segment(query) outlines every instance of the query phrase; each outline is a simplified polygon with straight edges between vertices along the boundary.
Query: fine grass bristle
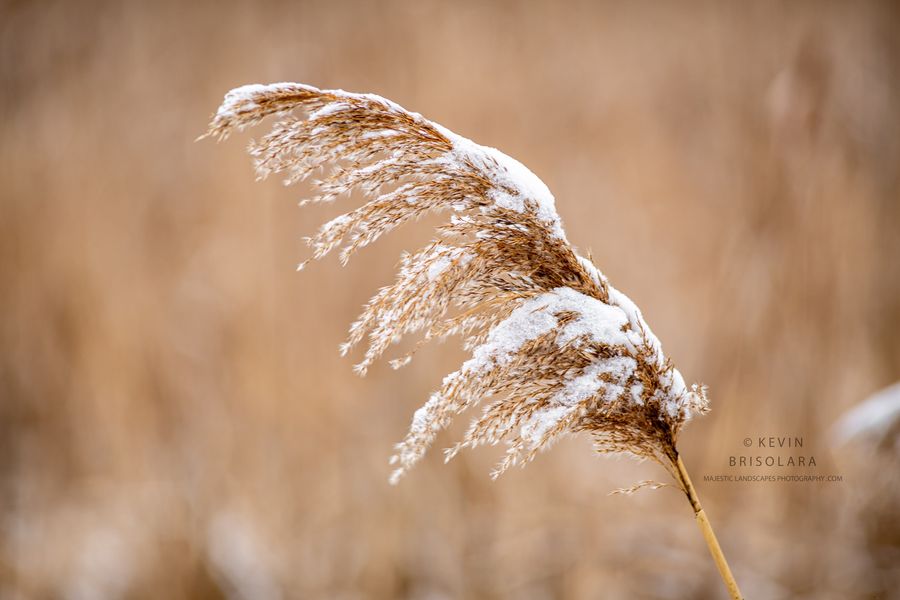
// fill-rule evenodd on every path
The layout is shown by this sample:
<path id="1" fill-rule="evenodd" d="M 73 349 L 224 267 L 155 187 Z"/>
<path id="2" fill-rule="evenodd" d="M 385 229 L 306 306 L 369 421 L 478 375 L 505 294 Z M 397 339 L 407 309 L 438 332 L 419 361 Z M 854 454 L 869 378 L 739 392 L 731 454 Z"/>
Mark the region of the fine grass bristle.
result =
<path id="1" fill-rule="evenodd" d="M 343 354 L 368 337 L 368 347 L 356 370 L 360 374 L 405 334 L 422 333 L 422 342 L 459 334 L 472 357 L 448 377 L 415 414 L 406 438 L 395 448 L 393 483 L 417 462 L 455 415 L 477 404 L 486 404 L 461 440 L 445 452 L 448 460 L 463 448 L 506 441 L 509 449 L 492 474 L 495 478 L 512 465 L 526 463 L 561 436 L 581 432 L 591 435 L 598 452 L 622 452 L 656 461 L 669 471 L 691 501 L 704 534 L 713 535 L 675 448 L 679 432 L 690 416 L 708 410 L 704 386 L 686 386 L 633 302 L 613 287 L 591 261 L 578 255 L 566 237 L 552 195 L 543 182 L 519 162 L 492 148 L 481 146 L 379 96 L 320 89 L 299 83 L 239 87 L 228 93 L 205 134 L 220 139 L 274 114 L 281 115 L 269 133 L 250 147 L 259 177 L 280 173 L 288 184 L 303 180 L 321 169 L 325 175 L 315 182 L 320 194 L 303 203 L 332 201 L 359 189 L 368 201 L 324 224 L 308 241 L 316 260 L 338 249 L 341 262 L 401 224 L 432 212 L 450 212 L 450 219 L 437 230 L 437 237 L 422 249 L 403 256 L 395 283 L 376 292 L 350 330 Z M 390 362 L 395 369 L 409 362 L 413 353 Z"/>

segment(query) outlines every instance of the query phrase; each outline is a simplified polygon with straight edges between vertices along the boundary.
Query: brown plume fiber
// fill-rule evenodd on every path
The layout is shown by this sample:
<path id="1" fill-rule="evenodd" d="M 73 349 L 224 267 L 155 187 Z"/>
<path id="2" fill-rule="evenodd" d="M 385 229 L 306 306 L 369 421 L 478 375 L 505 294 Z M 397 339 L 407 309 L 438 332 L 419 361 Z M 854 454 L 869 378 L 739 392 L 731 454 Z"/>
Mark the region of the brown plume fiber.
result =
<path id="1" fill-rule="evenodd" d="M 706 411 L 706 394 L 701 385 L 687 388 L 634 304 L 611 286 L 591 262 L 577 254 L 565 236 L 550 190 L 522 164 L 494 149 L 480 146 L 390 101 L 374 95 L 321 90 L 302 84 L 249 85 L 229 92 L 205 135 L 222 139 L 273 114 L 280 117 L 268 134 L 250 146 L 259 176 L 282 173 L 290 185 L 320 170 L 319 195 L 306 202 L 329 202 L 358 188 L 368 200 L 361 206 L 326 223 L 308 241 L 317 259 L 338 248 L 344 264 L 354 252 L 400 225 L 432 211 L 452 213 L 433 242 L 415 253 L 403 255 L 396 282 L 380 290 L 366 305 L 341 350 L 345 353 L 368 336 L 368 349 L 356 369 L 360 374 L 405 334 L 421 332 L 423 341 L 459 334 L 473 357 L 444 379 L 442 386 L 416 413 L 406 439 L 396 447 L 394 482 L 422 456 L 437 434 L 457 414 L 482 401 L 487 404 L 460 442 L 446 452 L 448 460 L 462 448 L 507 441 L 507 454 L 494 472 L 495 477 L 513 464 L 524 463 L 563 434 L 588 432 L 601 452 L 623 452 L 657 461 L 675 475 L 675 444 L 680 428 L 693 413 Z M 390 361 L 396 369 L 409 361 L 412 354 Z"/>

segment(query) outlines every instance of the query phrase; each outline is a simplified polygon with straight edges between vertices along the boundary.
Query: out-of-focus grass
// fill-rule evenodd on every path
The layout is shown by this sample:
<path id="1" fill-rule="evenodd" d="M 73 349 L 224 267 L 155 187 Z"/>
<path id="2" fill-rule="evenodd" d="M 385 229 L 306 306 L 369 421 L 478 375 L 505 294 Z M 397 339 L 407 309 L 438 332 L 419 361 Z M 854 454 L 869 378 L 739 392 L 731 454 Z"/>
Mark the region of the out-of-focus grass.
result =
<path id="1" fill-rule="evenodd" d="M 331 261 L 295 275 L 293 265 L 305 256 L 300 237 L 334 212 L 333 207 L 295 208 L 306 190 L 255 182 L 240 143 L 193 144 L 225 90 L 244 83 L 287 80 L 380 93 L 527 164 L 553 189 L 570 237 L 640 306 L 687 378 L 710 384 L 714 412 L 686 429 L 683 450 L 697 475 L 721 473 L 746 436 L 801 435 L 824 473 L 843 472 L 843 484 L 698 485 L 747 597 L 864 598 L 897 587 L 900 538 L 863 534 L 900 517 L 895 508 L 861 513 L 875 481 L 897 476 L 829 447 L 825 431 L 842 411 L 900 376 L 900 204 L 897 196 L 900 153 L 898 11 L 888 3 L 691 4 L 607 3 L 22 3 L 0 7 L 0 499 L 0 594 L 14 598 L 215 597 L 255 598 L 715 598 L 723 593 L 681 498 L 664 490 L 625 498 L 605 492 L 661 473 L 650 466 L 592 457 L 586 440 L 573 440 L 492 484 L 487 474 L 498 453 L 482 449 L 443 467 L 438 451 L 396 489 L 386 485 L 391 444 L 401 438 L 413 410 L 463 355 L 453 344 L 428 348 L 403 372 L 377 367 L 361 382 L 335 350 L 361 303 L 391 276 L 399 252 L 429 237 L 427 224 L 398 232 L 360 255 L 342 271 Z"/>

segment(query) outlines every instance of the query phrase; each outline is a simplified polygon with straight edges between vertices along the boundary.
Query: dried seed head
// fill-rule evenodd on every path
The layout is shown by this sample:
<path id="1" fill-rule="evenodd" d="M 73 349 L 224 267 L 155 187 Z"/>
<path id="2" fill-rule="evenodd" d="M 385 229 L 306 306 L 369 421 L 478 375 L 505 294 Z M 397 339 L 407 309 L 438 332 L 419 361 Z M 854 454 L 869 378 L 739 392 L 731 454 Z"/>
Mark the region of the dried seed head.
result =
<path id="1" fill-rule="evenodd" d="M 473 356 L 446 378 L 438 391 L 415 413 L 407 438 L 397 446 L 391 480 L 396 482 L 423 454 L 456 414 L 482 401 L 487 404 L 459 443 L 446 451 L 448 460 L 462 448 L 507 441 L 508 451 L 493 476 L 518 463 L 524 463 L 563 434 L 588 432 L 601 452 L 624 452 L 673 466 L 677 433 L 690 416 L 708 409 L 705 388 L 695 385 L 687 388 L 633 302 L 612 286 L 590 261 L 576 254 L 566 237 L 551 193 L 539 178 L 517 161 L 492 148 L 480 146 L 377 95 L 320 90 L 300 83 L 243 86 L 228 93 L 205 134 L 221 139 L 274 113 L 283 116 L 267 135 L 250 147 L 259 177 L 281 172 L 291 184 L 325 167 L 319 195 L 305 202 L 331 201 L 358 188 L 368 197 L 363 205 L 328 222 L 308 241 L 317 259 L 339 248 L 341 261 L 399 225 L 429 212 L 450 211 L 449 222 L 438 229 L 438 238 L 422 250 L 403 256 L 396 282 L 380 290 L 366 305 L 341 350 L 346 353 L 368 336 L 368 349 L 356 369 L 361 374 L 404 334 L 423 332 L 423 341 L 460 334 Z M 396 369 L 410 361 L 411 355 L 390 362 Z"/>

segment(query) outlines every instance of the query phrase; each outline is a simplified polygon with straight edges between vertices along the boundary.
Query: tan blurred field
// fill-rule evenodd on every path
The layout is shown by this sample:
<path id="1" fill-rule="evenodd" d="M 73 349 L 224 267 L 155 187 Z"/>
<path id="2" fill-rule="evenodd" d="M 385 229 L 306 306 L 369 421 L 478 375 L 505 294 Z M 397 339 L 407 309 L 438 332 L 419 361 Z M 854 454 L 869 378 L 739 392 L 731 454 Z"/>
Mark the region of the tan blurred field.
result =
<path id="1" fill-rule="evenodd" d="M 244 147 L 253 132 L 222 143 L 194 142 L 227 90 L 245 83 L 287 80 L 384 95 L 479 142 L 499 148 L 531 167 L 554 192 L 570 239 L 636 301 L 687 379 L 709 384 L 713 411 L 686 429 L 681 448 L 747 599 L 900 599 L 900 480 L 897 459 L 834 446 L 828 431 L 843 412 L 900 377 L 900 15 L 896 3 L 334 2 L 22 2 L 0 5 L 0 598 L 488 599 L 725 598 L 687 502 L 671 489 L 607 496 L 615 488 L 666 475 L 653 465 L 593 456 L 588 439 L 572 439 L 494 482 L 487 476 L 501 449 L 466 452 L 445 467 L 438 448 L 397 487 L 387 485 L 392 444 L 402 439 L 413 411 L 464 355 L 454 343 L 428 347 L 403 371 L 379 365 L 361 380 L 337 351 L 349 324 L 376 287 L 390 282 L 399 253 L 430 238 L 433 219 L 398 231 L 340 268 L 334 258 L 294 273 L 307 251 L 301 240 L 339 208 L 295 206 L 310 190 L 255 181 Z M 710 483 L 702 475 L 740 472 L 726 463 L 748 436 L 801 436 L 819 474 L 842 474 L 842 483 Z M 440 441 L 451 445 L 466 425 L 462 419 Z"/>

